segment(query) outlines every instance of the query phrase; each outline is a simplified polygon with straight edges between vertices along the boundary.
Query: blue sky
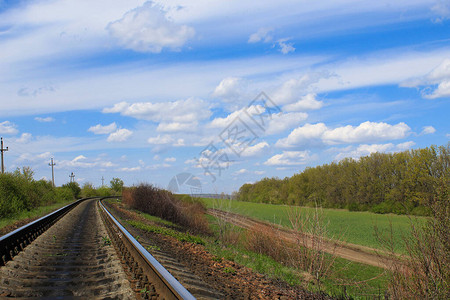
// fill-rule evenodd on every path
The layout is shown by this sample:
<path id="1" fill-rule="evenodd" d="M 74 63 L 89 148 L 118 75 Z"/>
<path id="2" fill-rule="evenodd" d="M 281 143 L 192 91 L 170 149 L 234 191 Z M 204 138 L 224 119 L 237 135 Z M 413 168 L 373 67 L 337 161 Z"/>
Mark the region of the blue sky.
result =
<path id="1" fill-rule="evenodd" d="M 51 178 L 50 159 L 55 158 L 55 179 L 57 186 L 69 181 L 69 174 L 73 171 L 79 184 L 90 182 L 99 187 L 103 175 L 107 183 L 113 177 L 120 177 L 129 185 L 148 182 L 164 188 L 178 173 L 188 173 L 200 180 L 203 192 L 231 193 L 245 183 L 275 176 L 282 178 L 300 172 L 305 168 L 335 161 L 348 157 L 356 158 L 375 152 L 394 152 L 448 143 L 450 136 L 450 2 L 437 0 L 381 1 L 257 1 L 154 1 L 74 1 L 68 0 L 0 1 L 0 133 L 10 150 L 4 154 L 7 171 L 24 166 L 32 166 L 36 179 Z M 189 192 L 189 186 L 183 186 L 180 191 Z"/>

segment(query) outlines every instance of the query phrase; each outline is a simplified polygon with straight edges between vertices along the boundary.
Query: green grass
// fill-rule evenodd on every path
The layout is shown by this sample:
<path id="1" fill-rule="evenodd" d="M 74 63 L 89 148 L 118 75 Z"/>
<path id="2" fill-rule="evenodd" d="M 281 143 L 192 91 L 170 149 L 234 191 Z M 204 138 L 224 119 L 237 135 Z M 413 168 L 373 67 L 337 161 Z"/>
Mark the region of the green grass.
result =
<path id="1" fill-rule="evenodd" d="M 150 221 L 167 227 L 177 228 L 181 227 L 179 225 L 175 224 L 174 223 L 160 218 L 146 213 L 142 212 L 138 210 L 132 210 L 146 219 Z"/>
<path id="2" fill-rule="evenodd" d="M 328 277 L 323 279 L 320 287 L 311 283 L 307 284 L 302 280 L 303 276 L 297 269 L 283 265 L 267 255 L 256 253 L 248 250 L 241 244 L 233 246 L 223 244 L 210 238 L 205 238 L 206 243 L 205 246 L 208 251 L 215 256 L 215 260 L 219 261 L 223 258 L 247 267 L 276 280 L 281 280 L 293 286 L 307 286 L 309 291 L 323 291 L 330 295 L 343 298 L 349 296 L 356 299 L 360 298 L 382 295 L 387 285 L 388 276 L 384 269 L 350 261 L 337 257 L 331 271 Z M 217 235 L 219 228 L 214 217 L 209 215 L 208 219 L 211 224 L 211 228 Z M 231 225 L 230 230 L 240 230 Z M 332 259 L 329 254 L 327 258 Z M 225 273 L 230 270 L 224 270 Z"/>
<path id="3" fill-rule="evenodd" d="M 160 234 L 173 237 L 182 242 L 188 242 L 202 245 L 206 244 L 202 238 L 185 233 L 174 230 L 169 228 L 161 227 L 160 227 L 156 225 L 145 224 L 141 222 L 133 220 L 127 220 L 126 222 L 134 227 L 138 228 L 145 231 L 153 233 Z"/>
<path id="4" fill-rule="evenodd" d="M 376 237 L 374 227 L 377 226 L 381 233 L 388 234 L 391 223 L 392 221 L 393 233 L 397 253 L 405 253 L 405 246 L 402 237 L 410 234 L 410 220 L 408 216 L 391 214 L 383 215 L 366 212 L 352 212 L 341 209 L 326 209 L 322 209 L 325 222 L 329 222 L 327 227 L 330 238 L 339 238 L 343 241 L 373 248 L 383 249 Z M 235 201 L 202 198 L 208 208 L 214 208 L 227 210 L 254 218 L 278 224 L 287 227 L 291 227 L 288 217 L 289 206 Z M 315 208 L 305 207 L 301 208 L 303 214 L 312 213 Z M 423 222 L 426 218 L 420 217 L 412 219 Z"/>
<path id="5" fill-rule="evenodd" d="M 14 216 L 8 218 L 4 218 L 0 219 L 0 228 L 3 228 L 16 222 L 27 219 L 32 219 L 39 218 L 48 214 L 60 208 L 73 202 L 75 201 L 73 200 L 69 200 L 71 201 L 67 201 L 56 203 L 51 205 L 43 206 L 38 207 L 29 211 L 23 211 L 20 213 Z"/>
<path id="6" fill-rule="evenodd" d="M 267 256 L 246 250 L 241 247 L 231 246 L 224 247 L 223 245 L 209 240 L 205 245 L 207 250 L 218 258 L 223 258 L 247 267 L 259 273 L 267 275 L 272 278 L 284 281 L 293 286 L 300 285 L 302 284 L 301 278 L 296 270 L 287 267 L 277 262 L 273 259 Z M 223 271 L 227 273 L 227 270 Z"/>
<path id="7" fill-rule="evenodd" d="M 136 221 L 126 221 L 131 225 L 146 231 L 174 237 L 183 242 L 189 242 L 204 245 L 206 250 L 212 254 L 215 261 L 220 262 L 224 259 L 231 261 L 249 268 L 259 273 L 264 274 L 271 278 L 284 281 L 293 286 L 305 286 L 306 284 L 301 273 L 297 269 L 286 266 L 265 255 L 249 251 L 240 243 L 234 246 L 230 245 L 225 245 L 217 239 L 219 227 L 215 217 L 207 215 L 207 218 L 215 235 L 198 237 L 187 234 L 165 226 L 172 227 L 174 224 L 153 216 L 143 213 L 139 214 L 155 224 L 146 224 Z M 348 261 L 337 257 L 331 275 L 323 280 L 321 284 L 320 289 L 328 294 L 343 298 L 344 294 L 353 298 L 363 298 L 363 295 L 383 295 L 386 285 L 388 276 L 385 274 L 383 269 Z M 236 272 L 235 268 L 228 267 L 224 267 L 222 272 L 232 274 Z M 310 283 L 307 288 L 312 291 L 318 291 L 319 287 Z M 246 231 L 242 229 L 230 224 L 228 230 Z M 356 282 L 363 282 L 358 285 L 353 284 Z M 243 206 L 237 206 L 236 209 L 241 209 Z M 350 285 L 338 285 L 342 283 Z"/>

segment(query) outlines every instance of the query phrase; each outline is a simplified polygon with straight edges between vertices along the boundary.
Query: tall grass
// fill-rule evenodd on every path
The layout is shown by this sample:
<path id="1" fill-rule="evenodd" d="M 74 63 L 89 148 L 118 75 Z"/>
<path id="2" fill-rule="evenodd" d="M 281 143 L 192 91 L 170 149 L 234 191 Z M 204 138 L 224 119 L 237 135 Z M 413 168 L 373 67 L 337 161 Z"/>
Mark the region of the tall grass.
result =
<path id="1" fill-rule="evenodd" d="M 206 211 L 206 209 L 202 203 L 191 198 L 182 200 L 168 191 L 156 187 L 150 184 L 140 184 L 139 186 L 130 188 L 124 188 L 122 192 L 122 201 L 129 206 L 133 208 L 161 218 L 180 225 L 193 232 L 198 233 L 209 233 L 209 225 L 204 215 Z"/>
<path id="2" fill-rule="evenodd" d="M 405 241 L 407 253 L 404 261 L 397 261 L 390 266 L 392 277 L 389 284 L 389 292 L 392 299 L 450 299 L 450 223 L 449 178 L 441 180 L 436 197 L 431 207 L 432 215 L 423 226 L 419 226 L 411 219 L 411 235 L 405 237 Z M 391 235 L 379 236 L 380 240 L 390 252 L 393 257 L 394 255 L 393 249 L 395 241 Z"/>

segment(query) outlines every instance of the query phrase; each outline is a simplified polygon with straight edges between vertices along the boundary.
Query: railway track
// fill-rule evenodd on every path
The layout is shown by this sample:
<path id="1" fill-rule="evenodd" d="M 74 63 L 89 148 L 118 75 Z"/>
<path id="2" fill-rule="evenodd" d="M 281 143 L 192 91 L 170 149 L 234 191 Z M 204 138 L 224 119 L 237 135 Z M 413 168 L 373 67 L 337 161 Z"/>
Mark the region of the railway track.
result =
<path id="1" fill-rule="evenodd" d="M 94 298 L 129 299 L 141 298 L 146 299 L 196 299 L 135 240 L 106 209 L 98 199 L 87 199 L 49 215 L 0 238 L 0 297 L 18 297 L 22 298 L 37 297 L 71 297 Z"/>

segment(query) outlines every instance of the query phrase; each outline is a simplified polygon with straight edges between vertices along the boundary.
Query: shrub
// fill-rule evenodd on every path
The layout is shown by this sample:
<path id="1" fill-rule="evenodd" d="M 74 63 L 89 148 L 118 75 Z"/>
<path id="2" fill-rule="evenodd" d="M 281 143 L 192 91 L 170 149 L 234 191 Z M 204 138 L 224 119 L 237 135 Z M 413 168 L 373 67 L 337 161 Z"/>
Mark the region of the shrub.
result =
<path id="1" fill-rule="evenodd" d="M 103 186 L 99 188 L 96 191 L 96 195 L 101 197 L 105 197 L 110 196 L 114 194 L 113 192 L 114 191 L 109 188 L 105 186 Z"/>
<path id="2" fill-rule="evenodd" d="M 78 183 L 76 182 L 69 182 L 71 183 L 67 183 L 61 186 L 64 188 L 69 188 L 72 192 L 73 195 L 75 199 L 78 199 L 80 197 L 81 189 Z"/>
<path id="3" fill-rule="evenodd" d="M 450 250 L 450 241 L 449 237 L 450 227 L 450 202 L 448 197 L 449 187 L 449 177 L 440 180 L 440 186 L 438 186 L 434 201 L 429 207 L 431 215 L 424 226 L 411 219 L 411 235 L 405 238 L 407 253 L 404 262 L 394 259 L 392 263 L 388 265 L 392 278 L 389 282 L 389 293 L 392 299 L 450 299 Z M 391 257 L 396 257 L 394 252 L 395 246 L 393 242 L 392 231 L 391 227 L 391 234 L 385 237 L 378 235 L 380 240 L 389 252 Z"/>
<path id="4" fill-rule="evenodd" d="M 52 186 L 50 182 L 43 180 L 35 181 L 33 178 L 33 171 L 28 166 L 21 169 L 23 170 L 18 169 L 12 173 L 0 174 L 0 217 L 10 217 L 25 210 L 30 210 L 41 205 L 48 205 L 54 203 L 59 200 L 69 200 L 73 198 L 71 191 L 60 192 Z"/>
<path id="5" fill-rule="evenodd" d="M 202 204 L 194 199 L 189 199 L 189 201 L 182 201 L 178 199 L 171 193 L 165 190 L 153 186 L 149 184 L 140 184 L 139 186 L 131 188 L 123 189 L 122 194 L 122 198 L 123 202 L 133 208 L 167 220 L 185 227 L 190 230 L 197 233 L 209 233 L 209 226 L 204 214 L 206 210 Z"/>
<path id="6" fill-rule="evenodd" d="M 93 197 L 97 196 L 97 192 L 92 183 L 88 182 L 85 182 L 81 190 L 81 194 L 83 198 L 89 197 Z"/>
<path id="7" fill-rule="evenodd" d="M 113 178 L 110 182 L 110 186 L 113 191 L 117 193 L 120 193 L 122 191 L 124 183 L 121 179 L 117 178 Z"/>
<path id="8" fill-rule="evenodd" d="M 65 187 L 58 187 L 60 188 L 56 188 L 56 200 L 57 202 L 61 202 L 73 200 L 75 199 L 73 193 L 73 191 L 69 188 Z"/>

